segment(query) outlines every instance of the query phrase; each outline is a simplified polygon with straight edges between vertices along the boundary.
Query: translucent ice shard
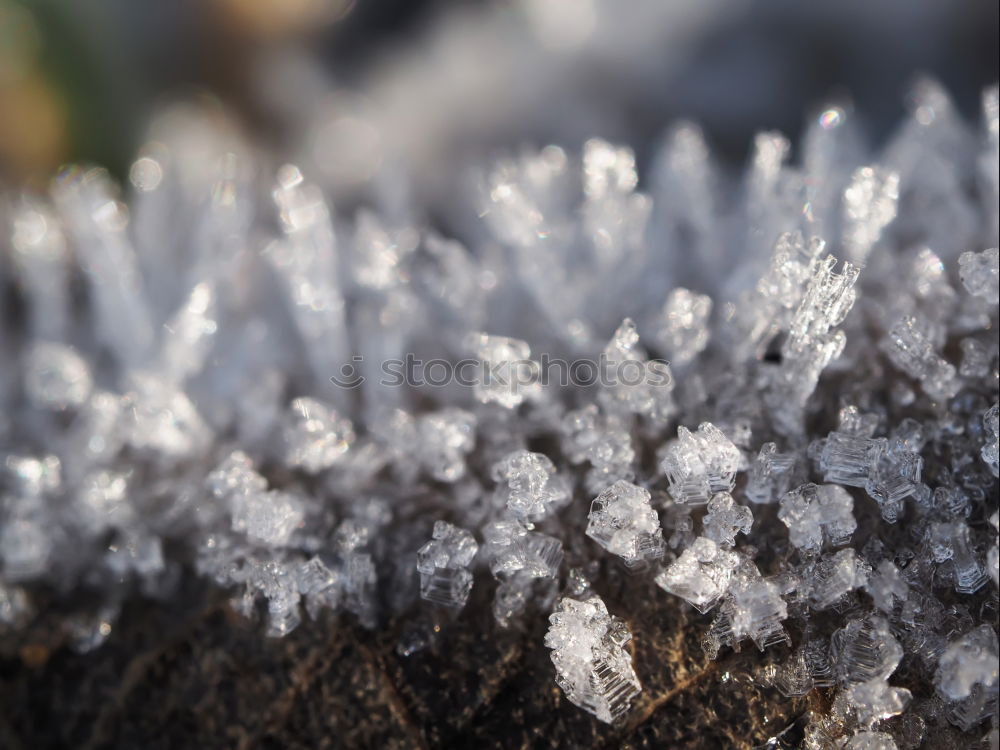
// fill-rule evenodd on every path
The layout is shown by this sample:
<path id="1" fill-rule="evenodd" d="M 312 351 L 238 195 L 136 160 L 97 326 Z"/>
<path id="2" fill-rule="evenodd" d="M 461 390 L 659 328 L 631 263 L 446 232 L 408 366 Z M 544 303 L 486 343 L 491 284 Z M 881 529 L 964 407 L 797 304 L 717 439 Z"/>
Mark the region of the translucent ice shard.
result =
<path id="1" fill-rule="evenodd" d="M 903 648 L 892 634 L 888 622 L 882 617 L 873 616 L 866 618 L 852 620 L 834 633 L 831 642 L 831 657 L 838 682 L 842 685 L 867 682 L 873 680 L 887 680 L 896 669 L 903 656 Z"/>
<path id="2" fill-rule="evenodd" d="M 968 594 L 974 593 L 984 586 L 989 579 L 986 569 L 978 558 L 970 542 L 968 525 L 961 520 L 947 522 L 936 522 L 931 524 L 927 532 L 926 543 L 929 551 L 935 562 L 941 563 L 949 561 L 954 573 L 954 587 L 959 593 Z"/>
<path id="3" fill-rule="evenodd" d="M 733 552 L 720 547 L 713 541 L 704 537 L 699 537 L 677 559 L 657 575 L 656 583 L 666 591 L 682 598 L 702 613 L 709 611 L 722 597 L 728 589 L 730 581 L 739 562 L 739 557 Z"/>
<path id="4" fill-rule="evenodd" d="M 682 426 L 678 426 L 678 438 L 666 447 L 660 467 L 667 477 L 672 497 L 678 502 L 699 505 L 706 504 L 714 493 L 731 491 L 735 485 L 735 476 L 740 464 L 740 453 L 734 444 L 717 427 L 705 421 L 694 433 Z"/>
<path id="5" fill-rule="evenodd" d="M 720 545 L 730 547 L 734 546 L 736 534 L 749 534 L 753 521 L 753 514 L 749 508 L 736 504 L 729 493 L 718 493 L 711 498 L 708 504 L 707 513 L 703 520 L 703 535 Z"/>
<path id="6" fill-rule="evenodd" d="M 631 481 L 635 475 L 635 452 L 629 430 L 623 420 L 615 416 L 604 416 L 595 405 L 591 405 L 569 412 L 564 417 L 560 427 L 564 452 L 572 464 L 590 463 L 592 467 L 587 476 L 587 491 L 599 493 L 618 480 Z"/>
<path id="7" fill-rule="evenodd" d="M 501 484 L 497 491 L 498 499 L 515 517 L 528 522 L 538 521 L 569 500 L 569 490 L 562 478 L 558 476 L 551 460 L 543 454 L 520 450 L 509 454 L 492 468 L 493 480 Z"/>
<path id="8" fill-rule="evenodd" d="M 895 218 L 899 191 L 899 173 L 877 167 L 865 166 L 857 169 L 852 176 L 851 183 L 844 193 L 845 228 L 843 241 L 847 252 L 847 259 L 856 265 L 863 266 L 874 244 L 878 242 L 885 227 Z"/>
<path id="9" fill-rule="evenodd" d="M 126 365 L 138 366 L 149 353 L 155 337 L 134 251 L 128 238 L 127 228 L 129 219 L 126 207 L 118 201 L 110 178 L 105 170 L 95 169 L 84 172 L 72 167 L 61 175 L 53 191 L 56 202 L 66 221 L 69 234 L 74 238 L 76 248 L 86 269 L 100 323 L 96 331 L 104 344 Z"/>
<path id="10" fill-rule="evenodd" d="M 549 618 L 550 626 L 545 638 L 545 645 L 552 650 L 551 658 L 556 670 L 556 682 L 571 702 L 593 714 L 602 721 L 613 724 L 628 712 L 631 702 L 641 691 L 641 686 L 633 668 L 631 656 L 623 647 L 632 637 L 624 621 L 610 615 L 601 599 L 595 596 L 583 601 L 566 598 L 560 600 L 555 612 Z"/>
<path id="11" fill-rule="evenodd" d="M 843 750 L 898 750 L 898 746 L 890 733 L 863 730 L 857 732 L 847 740 L 842 746 Z"/>
<path id="12" fill-rule="evenodd" d="M 996 248 L 990 248 L 978 253 L 972 252 L 965 252 L 959 258 L 959 273 L 962 283 L 970 294 L 983 299 L 987 303 L 993 305 L 1000 303 L 1000 251 Z"/>
<path id="13" fill-rule="evenodd" d="M 646 354 L 639 345 L 639 337 L 632 319 L 625 319 L 616 331 L 610 343 L 604 348 L 602 366 L 604 370 L 599 400 L 608 413 L 635 414 L 645 416 L 655 422 L 665 422 L 676 410 L 672 397 L 673 381 L 669 367 L 664 362 L 648 361 Z"/>
<path id="14" fill-rule="evenodd" d="M 734 577 L 723 611 L 729 619 L 733 639 L 736 643 L 748 636 L 761 651 L 774 644 L 789 641 L 788 636 L 781 623 L 788 615 L 786 604 L 781 595 L 780 588 L 775 582 L 761 578 L 755 567 L 750 564 L 750 571 Z"/>
<path id="15" fill-rule="evenodd" d="M 478 550 L 478 545 L 470 532 L 443 521 L 437 521 L 434 526 L 432 539 L 420 548 L 417 554 L 417 566 L 421 579 L 421 598 L 447 607 L 462 608 L 468 599 L 473 582 L 470 566 Z"/>
<path id="16" fill-rule="evenodd" d="M 877 608 L 884 613 L 891 614 L 898 603 L 904 602 L 908 599 L 909 588 L 895 564 L 888 560 L 882 560 L 866 584 L 866 589 L 872 598 Z"/>
<path id="17" fill-rule="evenodd" d="M 825 542 L 834 546 L 847 543 L 857 526 L 853 513 L 853 500 L 849 493 L 838 485 L 823 485 L 805 484 L 782 497 L 778 518 L 788 527 L 790 540 L 795 547 L 810 552 L 818 552 Z"/>
<path id="18" fill-rule="evenodd" d="M 819 458 L 819 466 L 824 475 L 824 479 L 827 483 L 859 487 L 865 487 L 870 477 L 874 473 L 883 453 L 887 450 L 887 440 L 877 439 L 833 431 L 823 442 Z"/>
<path id="19" fill-rule="evenodd" d="M 745 493 L 751 502 L 762 504 L 776 502 L 790 490 L 796 476 L 797 456 L 793 453 L 778 453 L 776 443 L 765 443 L 751 466 Z"/>
<path id="20" fill-rule="evenodd" d="M 988 625 L 982 625 L 951 642 L 942 654 L 935 674 L 934 681 L 937 691 L 946 699 L 956 701 L 969 697 L 977 684 L 987 688 L 996 686 L 998 681 L 998 641 L 996 632 Z"/>
<path id="21" fill-rule="evenodd" d="M 306 183 L 298 168 L 287 165 L 278 174 L 278 183 L 273 192 L 273 199 L 279 211 L 284 237 L 268 249 L 267 255 L 286 289 L 297 328 L 305 344 L 313 375 L 317 383 L 325 383 L 341 373 L 341 368 L 349 359 L 348 338 L 338 264 L 336 241 L 330 216 L 322 193 L 316 186 Z"/>
<path id="22" fill-rule="evenodd" d="M 592 503 L 588 519 L 586 534 L 608 551 L 622 558 L 628 567 L 635 567 L 662 557 L 664 552 L 664 544 L 658 516 L 650 503 L 650 493 L 642 487 L 623 481 L 618 481 L 599 495 Z"/>
<path id="23" fill-rule="evenodd" d="M 73 348 L 65 345 L 47 342 L 39 342 L 30 349 L 26 357 L 25 368 L 25 389 L 29 398 L 38 408 L 57 410 L 79 407 L 85 402 L 93 387 L 92 377 L 89 366 Z"/>
<path id="24" fill-rule="evenodd" d="M 475 444 L 476 416 L 470 412 L 456 408 L 447 408 L 423 415 L 417 420 L 417 438 L 419 442 L 416 448 L 416 455 L 429 474 L 439 481 L 450 483 L 462 478 L 467 471 L 466 457 L 472 450 Z"/>
<path id="25" fill-rule="evenodd" d="M 957 379 L 955 368 L 935 352 L 935 333 L 929 320 L 923 317 L 908 315 L 898 320 L 892 327 L 883 343 L 883 348 L 894 365 L 911 377 L 919 381 L 927 394 L 936 399 L 950 398 L 956 394 L 960 385 Z"/>
<path id="26" fill-rule="evenodd" d="M 693 360 L 707 345 L 710 337 L 709 320 L 712 309 L 712 301 L 710 296 L 698 294 L 679 286 L 670 292 L 656 320 L 657 327 L 654 334 L 654 339 L 666 358 L 673 366 L 683 367 Z"/>
<path id="27" fill-rule="evenodd" d="M 505 408 L 514 408 L 527 399 L 534 399 L 540 394 L 539 369 L 538 363 L 530 359 L 530 346 L 525 342 L 517 339 L 480 333 L 471 335 L 468 344 L 482 364 L 474 389 L 475 396 L 482 403 L 496 403 Z"/>
<path id="28" fill-rule="evenodd" d="M 323 402 L 310 398 L 297 398 L 290 404 L 283 432 L 286 459 L 290 467 L 299 467 L 309 473 L 318 473 L 336 464 L 347 451 L 355 439 L 352 423 Z"/>
<path id="29" fill-rule="evenodd" d="M 857 557 L 853 548 L 839 550 L 834 555 L 823 558 L 815 564 L 807 568 L 805 586 L 811 606 L 819 611 L 833 606 L 845 595 L 851 591 L 863 586 L 867 582 L 868 569 L 864 561 Z"/>
<path id="30" fill-rule="evenodd" d="M 562 543 L 556 538 L 533 531 L 528 531 L 520 522 L 513 520 L 503 520 L 490 523 L 483 530 L 485 556 L 489 562 L 491 573 L 498 578 L 507 578 L 519 574 L 527 575 L 532 578 L 556 578 L 563 555 Z"/>
<path id="31" fill-rule="evenodd" d="M 983 414 L 983 421 L 985 429 L 985 439 L 981 454 L 983 460 L 989 467 L 995 477 L 1000 476 L 1000 402 L 996 402 Z"/>

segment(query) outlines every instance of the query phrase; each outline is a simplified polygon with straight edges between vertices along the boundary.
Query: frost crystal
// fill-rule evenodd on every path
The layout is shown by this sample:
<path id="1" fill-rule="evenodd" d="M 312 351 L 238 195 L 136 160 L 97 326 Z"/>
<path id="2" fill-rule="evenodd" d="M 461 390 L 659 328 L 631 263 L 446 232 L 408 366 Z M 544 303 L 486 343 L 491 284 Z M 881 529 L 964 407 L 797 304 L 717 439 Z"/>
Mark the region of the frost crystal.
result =
<path id="1" fill-rule="evenodd" d="M 959 258 L 959 273 L 962 283 L 970 294 L 981 298 L 987 303 L 993 305 L 1000 303 L 1000 260 L 1000 251 L 996 248 L 990 248 L 978 253 L 972 252 L 963 252 Z"/>
<path id="2" fill-rule="evenodd" d="M 543 454 L 520 450 L 508 455 L 492 468 L 493 480 L 502 484 L 497 491 L 498 500 L 516 517 L 527 522 L 538 521 L 569 500 L 569 492 L 562 479 L 558 476 L 551 460 Z"/>
<path id="3" fill-rule="evenodd" d="M 354 432 L 350 421 L 341 417 L 330 407 L 314 399 L 300 398 L 293 401 L 289 409 L 284 430 L 284 437 L 287 445 L 286 458 L 290 466 L 299 467 L 309 473 L 318 473 L 333 466 L 345 453 L 354 439 Z"/>
<path id="4" fill-rule="evenodd" d="M 738 554 L 720 547 L 713 540 L 699 536 L 678 558 L 656 576 L 656 583 L 666 591 L 682 598 L 702 613 L 706 612 L 716 605 L 728 589 L 730 581 L 739 562 Z"/>
<path id="5" fill-rule="evenodd" d="M 996 688 L 1000 669 L 998 659 L 998 641 L 996 632 L 989 625 L 983 625 L 950 643 L 941 656 L 934 678 L 935 685 L 939 693 L 948 700 L 955 701 L 968 698 L 977 684 L 985 688 Z"/>
<path id="6" fill-rule="evenodd" d="M 482 403 L 496 403 L 508 409 L 514 408 L 527 399 L 536 398 L 540 393 L 538 363 L 530 359 L 530 348 L 526 342 L 517 339 L 480 333 L 470 337 L 468 345 L 482 363 L 482 378 L 475 383 L 475 397 Z"/>
<path id="7" fill-rule="evenodd" d="M 586 534 L 610 553 L 620 556 L 628 567 L 634 567 L 662 557 L 664 552 L 664 544 L 658 516 L 650 504 L 651 494 L 643 488 L 624 481 L 618 481 L 593 500 L 588 518 Z"/>
<path id="8" fill-rule="evenodd" d="M 600 393 L 599 400 L 608 413 L 636 414 L 645 416 L 656 422 L 665 422 L 676 410 L 671 393 L 674 385 L 669 367 L 661 362 L 647 361 L 646 354 L 638 345 L 639 338 L 634 322 L 627 318 L 616 331 L 611 341 L 603 352 L 609 379 Z"/>
<path id="9" fill-rule="evenodd" d="M 782 497 L 778 518 L 789 528 L 790 541 L 797 548 L 810 552 L 818 552 L 825 542 L 833 546 L 839 546 L 849 541 L 857 526 L 853 513 L 853 500 L 848 492 L 838 485 L 823 485 L 805 484 Z"/>
<path id="10" fill-rule="evenodd" d="M 671 494 L 677 502 L 698 505 L 705 505 L 715 493 L 731 491 L 735 485 L 735 475 L 740 463 L 740 453 L 736 446 L 713 424 L 707 422 L 701 424 L 694 433 L 682 426 L 678 427 L 678 438 L 666 447 L 660 466 L 667 478 Z"/>
<path id="11" fill-rule="evenodd" d="M 421 595 L 424 599 L 447 607 L 462 608 L 468 599 L 473 582 L 470 566 L 478 550 L 478 545 L 470 532 L 443 521 L 437 521 L 434 526 L 432 540 L 423 545 L 417 553 L 417 566 L 421 579 Z"/>
<path id="12" fill-rule="evenodd" d="M 750 509 L 735 504 L 732 496 L 728 493 L 718 493 L 712 497 L 708 504 L 708 511 L 703 520 L 703 535 L 722 546 L 732 547 L 735 543 L 736 535 L 741 533 L 745 535 L 749 533 L 753 522 L 753 515 Z"/>
<path id="13" fill-rule="evenodd" d="M 556 681 L 571 702 L 593 714 L 602 721 L 609 723 L 617 722 L 628 712 L 631 702 L 642 690 L 632 665 L 632 658 L 623 646 L 633 637 L 624 622 L 609 614 L 602 600 L 595 596 L 582 601 L 566 598 L 560 600 L 555 612 L 549 618 L 550 626 L 545 637 L 545 645 L 552 650 L 551 658 L 556 670 Z"/>
<path id="14" fill-rule="evenodd" d="M 654 335 L 656 342 L 669 362 L 676 367 L 683 367 L 693 360 L 707 345 L 710 337 L 709 320 L 712 309 L 711 297 L 693 292 L 687 289 L 678 287 L 670 292 L 657 319 L 657 328 Z"/>

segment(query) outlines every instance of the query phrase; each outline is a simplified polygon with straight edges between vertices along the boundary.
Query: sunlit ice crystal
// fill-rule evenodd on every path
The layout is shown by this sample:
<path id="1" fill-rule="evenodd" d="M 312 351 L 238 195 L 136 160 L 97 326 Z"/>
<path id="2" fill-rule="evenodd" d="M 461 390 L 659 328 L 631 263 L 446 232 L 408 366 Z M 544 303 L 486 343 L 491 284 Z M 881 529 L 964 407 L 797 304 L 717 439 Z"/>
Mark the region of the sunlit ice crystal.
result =
<path id="1" fill-rule="evenodd" d="M 898 750 L 898 746 L 890 733 L 863 730 L 856 733 L 845 741 L 841 747 L 845 750 Z"/>
<path id="2" fill-rule="evenodd" d="M 788 636 L 781 623 L 788 617 L 787 607 L 779 588 L 775 582 L 761 578 L 754 567 L 749 574 L 736 575 L 728 593 L 728 598 L 722 610 L 728 616 L 734 641 L 738 642 L 748 636 L 761 651 L 779 642 L 788 642 Z"/>
<path id="3" fill-rule="evenodd" d="M 941 655 L 934 678 L 934 683 L 939 693 L 948 700 L 957 701 L 968 697 L 972 692 L 975 685 L 981 685 L 985 688 L 996 687 L 998 680 L 998 641 L 996 631 L 989 625 L 983 625 L 953 640 Z"/>
<path id="4" fill-rule="evenodd" d="M 84 403 L 93 389 L 93 382 L 90 369 L 86 362 L 71 346 L 49 342 L 39 342 L 32 347 L 26 356 L 25 369 L 25 389 L 32 402 L 40 408 L 59 410 L 78 407 Z"/>
<path id="5" fill-rule="evenodd" d="M 819 458 L 819 467 L 827 483 L 858 487 L 865 487 L 870 477 L 875 471 L 883 453 L 887 450 L 887 440 L 860 436 L 834 431 L 823 442 Z"/>
<path id="6" fill-rule="evenodd" d="M 789 491 L 796 478 L 798 459 L 795 453 L 778 453 L 776 443 L 765 443 L 761 448 L 756 458 L 751 465 L 745 492 L 748 499 L 753 503 L 766 504 L 778 501 Z"/>
<path id="7" fill-rule="evenodd" d="M 847 548 L 839 551 L 832 555 L 822 558 L 817 563 L 806 566 L 804 584 L 811 606 L 818 610 L 826 609 L 835 605 L 848 593 L 863 586 L 866 582 L 869 570 L 865 562 L 856 556 L 855 549 Z"/>
<path id="8" fill-rule="evenodd" d="M 429 474 L 439 481 L 451 483 L 461 479 L 467 471 L 466 457 L 475 446 L 476 434 L 476 416 L 468 411 L 456 408 L 448 408 L 423 415 L 417 420 L 417 435 L 418 443 L 415 452 L 420 462 Z"/>
<path id="9" fill-rule="evenodd" d="M 909 593 L 909 587 L 895 564 L 888 560 L 882 560 L 869 578 L 866 584 L 866 589 L 871 597 L 877 609 L 887 614 L 892 613 L 897 604 L 907 600 Z"/>
<path id="10" fill-rule="evenodd" d="M 661 571 L 656 577 L 656 583 L 666 591 L 682 598 L 702 613 L 706 612 L 716 605 L 726 592 L 739 561 L 738 555 L 718 545 L 713 541 L 704 537 L 698 537 L 675 561 Z"/>
<path id="11" fill-rule="evenodd" d="M 895 523 L 899 518 L 902 508 L 902 500 L 917 491 L 920 484 L 923 461 L 918 452 L 890 449 L 881 453 L 873 471 L 866 482 L 866 491 L 878 502 L 882 517 L 887 523 Z"/>
<path id="12" fill-rule="evenodd" d="M 523 574 L 533 578 L 556 578 L 563 558 L 562 542 L 554 537 L 535 531 L 529 531 L 517 520 L 501 520 L 487 524 L 483 529 L 483 551 L 489 563 L 491 573 L 498 578 L 508 578 L 517 574 Z"/>
<path id="13" fill-rule="evenodd" d="M 673 381 L 669 367 L 661 362 L 647 360 L 646 354 L 639 345 L 639 337 L 634 322 L 627 318 L 616 330 L 612 340 L 603 351 L 604 360 L 600 365 L 606 369 L 608 377 L 598 397 L 601 404 L 608 413 L 638 414 L 657 422 L 665 422 L 676 410 L 672 397 Z"/>
<path id="14" fill-rule="evenodd" d="M 959 273 L 962 283 L 971 295 L 981 298 L 987 303 L 993 305 L 1000 303 L 1000 253 L 997 248 L 990 248 L 978 253 L 974 252 L 965 252 L 959 258 Z"/>
<path id="15" fill-rule="evenodd" d="M 825 485 L 805 484 L 782 497 L 778 518 L 788 527 L 790 540 L 794 546 L 805 551 L 818 552 L 825 542 L 836 547 L 849 541 L 857 526 L 853 513 L 853 500 L 849 493 L 838 485 Z"/>
<path id="16" fill-rule="evenodd" d="M 934 561 L 940 563 L 948 562 L 952 568 L 955 588 L 959 593 L 968 594 L 974 593 L 984 586 L 989 579 L 987 572 L 970 543 L 968 525 L 961 520 L 946 522 L 933 522 L 928 529 L 925 543 Z"/>
<path id="17" fill-rule="evenodd" d="M 636 566 L 663 556 L 664 544 L 658 516 L 650 503 L 651 495 L 646 489 L 624 481 L 618 481 L 603 492 L 592 502 L 587 525 L 586 534 L 609 552 L 622 558 L 627 566 Z"/>
<path id="18" fill-rule="evenodd" d="M 838 683 L 844 686 L 876 680 L 886 681 L 897 668 L 903 656 L 903 649 L 892 633 L 888 621 L 878 615 L 852 620 L 834 633 L 831 642 L 831 657 Z"/>
<path id="19" fill-rule="evenodd" d="M 470 566 L 478 550 L 478 545 L 471 532 L 443 521 L 436 521 L 431 539 L 417 551 L 417 566 L 421 579 L 421 595 L 424 599 L 447 607 L 460 608 L 464 606 L 470 594 L 473 582 Z"/>
<path id="20" fill-rule="evenodd" d="M 564 417 L 560 426 L 563 450 L 570 462 L 574 464 L 589 463 L 591 468 L 586 477 L 586 489 L 590 492 L 599 493 L 615 482 L 621 480 L 630 481 L 635 478 L 635 449 L 627 423 L 621 417 L 604 415 L 594 403 L 580 409 L 568 412 Z"/>
<path id="21" fill-rule="evenodd" d="M 869 166 L 857 168 L 852 177 L 851 182 L 844 194 L 845 234 L 843 241 L 847 252 L 847 258 L 853 263 L 863 266 L 874 245 L 880 240 L 883 231 L 896 215 L 899 192 L 899 174 L 895 171 Z"/>
<path id="22" fill-rule="evenodd" d="M 286 460 L 291 467 L 299 467 L 309 473 L 318 473 L 336 464 L 354 441 L 354 432 L 352 423 L 326 404 L 311 398 L 299 398 L 292 402 L 287 413 L 283 432 Z"/>
<path id="23" fill-rule="evenodd" d="M 496 403 L 505 408 L 514 408 L 526 399 L 536 398 L 541 392 L 539 364 L 530 358 L 531 350 L 526 342 L 511 338 L 479 333 L 470 335 L 467 345 L 481 362 L 481 370 L 474 386 L 475 397 L 482 403 Z"/>
<path id="24" fill-rule="evenodd" d="M 124 397 L 123 413 L 125 417 L 127 442 L 135 450 L 165 463 L 187 460 L 202 453 L 212 440 L 213 434 L 211 429 L 185 392 L 154 374 L 146 372 L 134 372 L 130 378 L 130 387 Z"/>
<path id="25" fill-rule="evenodd" d="M 670 292 L 655 322 L 654 339 L 668 361 L 675 367 L 684 367 L 706 348 L 710 338 L 709 322 L 712 309 L 712 300 L 709 296 L 696 293 L 684 288 L 676 288 Z"/>
<path id="26" fill-rule="evenodd" d="M 712 495 L 718 492 L 730 492 L 735 485 L 735 476 L 740 464 L 740 454 L 738 448 L 713 424 L 706 422 L 701 424 L 695 433 L 682 426 L 678 426 L 678 438 L 666 447 L 660 466 L 667 477 L 671 495 L 677 502 L 698 505 L 706 504 Z"/>
<path id="27" fill-rule="evenodd" d="M 608 723 L 616 722 L 628 712 L 631 702 L 641 691 L 641 686 L 633 668 L 631 656 L 624 647 L 632 635 L 623 621 L 609 614 L 602 600 L 595 596 L 582 601 L 566 598 L 560 600 L 555 612 L 549 617 L 550 625 L 545 638 L 545 645 L 552 650 L 551 658 L 556 670 L 556 682 L 570 701 Z"/>
<path id="28" fill-rule="evenodd" d="M 569 500 L 569 490 L 550 459 L 543 454 L 520 450 L 509 454 L 492 468 L 493 479 L 502 485 L 497 490 L 498 498 L 515 517 L 531 522 L 539 520 Z"/>
<path id="29" fill-rule="evenodd" d="M 1000 476 L 1000 403 L 996 403 L 983 414 L 983 421 L 986 433 L 983 447 L 981 451 L 982 460 L 987 464 L 995 477 Z"/>
<path id="30" fill-rule="evenodd" d="M 733 547 L 737 534 L 749 534 L 753 523 L 753 514 L 749 508 L 736 504 L 729 493 L 716 493 L 709 502 L 706 515 L 703 520 L 703 535 L 721 545 L 729 547 Z"/>
<path id="31" fill-rule="evenodd" d="M 883 343 L 884 350 L 894 365 L 911 377 L 921 382 L 923 388 L 932 398 L 949 398 L 955 395 L 959 388 L 954 367 L 936 353 L 934 340 L 935 334 L 932 324 L 927 318 L 920 316 L 908 315 L 899 319 L 892 327 Z"/>

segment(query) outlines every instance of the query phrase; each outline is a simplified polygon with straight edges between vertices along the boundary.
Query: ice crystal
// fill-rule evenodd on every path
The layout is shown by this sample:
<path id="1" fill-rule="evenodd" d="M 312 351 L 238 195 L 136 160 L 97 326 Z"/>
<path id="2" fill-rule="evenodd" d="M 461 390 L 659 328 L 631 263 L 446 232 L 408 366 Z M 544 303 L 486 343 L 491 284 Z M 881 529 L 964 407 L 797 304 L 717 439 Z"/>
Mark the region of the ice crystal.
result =
<path id="1" fill-rule="evenodd" d="M 667 447 L 661 462 L 661 469 L 667 477 L 671 494 L 677 502 L 704 506 L 715 493 L 731 491 L 735 485 L 735 477 L 740 461 L 740 453 L 734 444 L 714 425 L 706 422 L 701 424 L 695 433 L 679 425 L 677 439 Z"/>
<path id="2" fill-rule="evenodd" d="M 624 622 L 609 614 L 602 600 L 595 596 L 582 601 L 566 598 L 560 600 L 555 612 L 549 618 L 550 626 L 545 638 L 545 645 L 552 650 L 551 658 L 556 670 L 556 680 L 570 701 L 593 714 L 602 721 L 612 723 L 622 718 L 627 712 L 633 699 L 641 692 L 640 682 L 634 671 L 631 657 L 624 647 L 632 637 Z"/>
<path id="3" fill-rule="evenodd" d="M 434 526 L 433 538 L 417 551 L 417 567 L 421 577 L 421 596 L 426 600 L 449 607 L 462 608 L 470 595 L 473 582 L 469 568 L 478 550 L 478 545 L 470 532 L 439 520 Z"/>
<path id="4" fill-rule="evenodd" d="M 627 566 L 634 567 L 663 556 L 664 544 L 658 516 L 650 504 L 651 494 L 643 488 L 624 481 L 618 481 L 593 500 L 588 518 L 586 534 L 609 552 L 622 558 Z"/>

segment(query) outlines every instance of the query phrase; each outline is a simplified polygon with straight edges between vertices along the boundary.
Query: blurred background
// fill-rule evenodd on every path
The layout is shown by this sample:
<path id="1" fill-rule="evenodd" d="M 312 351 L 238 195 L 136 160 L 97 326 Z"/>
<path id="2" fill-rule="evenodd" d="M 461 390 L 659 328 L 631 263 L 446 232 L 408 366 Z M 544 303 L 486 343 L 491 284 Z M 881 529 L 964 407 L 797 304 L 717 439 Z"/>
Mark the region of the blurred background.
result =
<path id="1" fill-rule="evenodd" d="M 670 122 L 681 116 L 701 123 L 713 147 L 733 164 L 743 160 L 754 131 L 775 128 L 795 136 L 809 113 L 829 98 L 854 105 L 873 140 L 882 139 L 903 113 L 905 87 L 919 73 L 939 78 L 968 117 L 977 117 L 981 89 L 998 79 L 998 3 L 991 0 L 847 0 L 803 3 L 796 0 L 497 0 L 488 3 L 452 0 L 0 0 L 0 184 L 43 183 L 64 162 L 100 162 L 121 178 L 148 135 L 152 117 L 183 101 L 206 116 L 223 118 L 241 139 L 313 167 L 336 197 L 359 196 L 390 167 L 411 174 L 415 187 L 433 189 L 441 159 L 462 159 L 473 152 L 555 142 L 573 146 L 595 134 L 634 145 L 642 157 Z"/>

